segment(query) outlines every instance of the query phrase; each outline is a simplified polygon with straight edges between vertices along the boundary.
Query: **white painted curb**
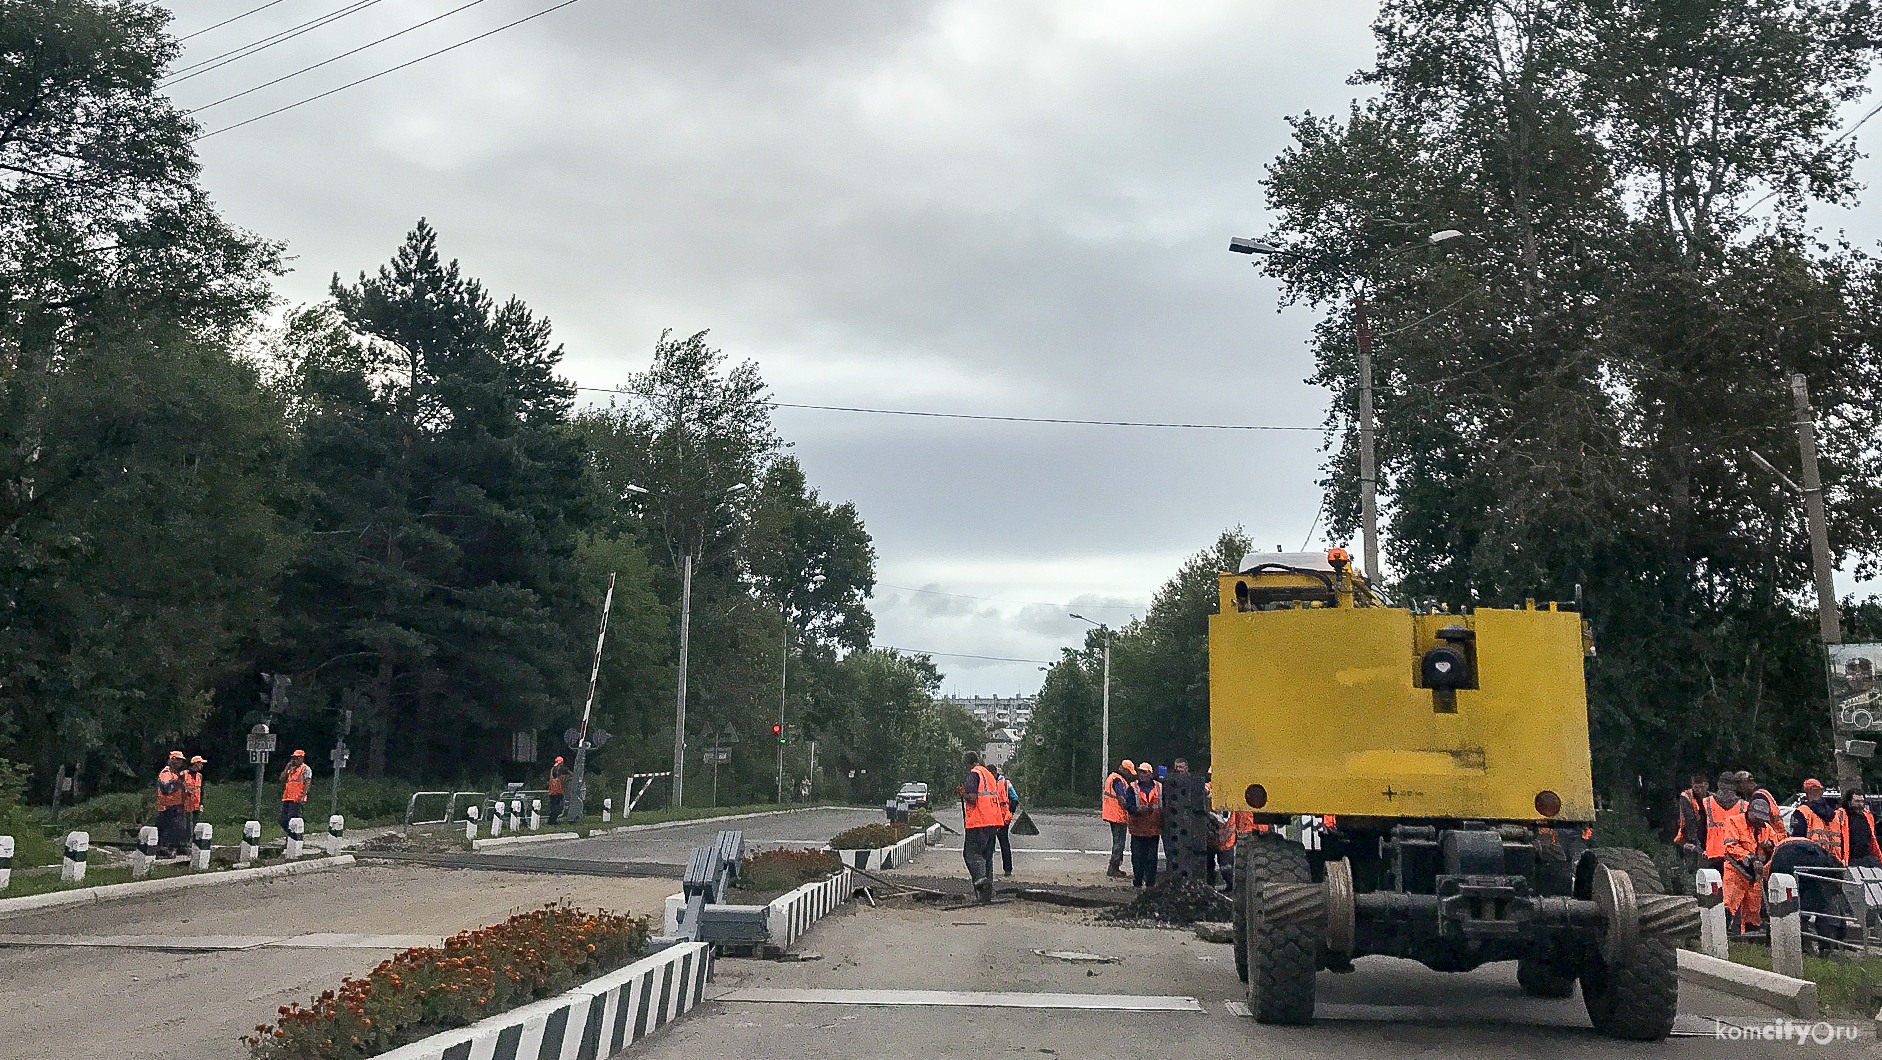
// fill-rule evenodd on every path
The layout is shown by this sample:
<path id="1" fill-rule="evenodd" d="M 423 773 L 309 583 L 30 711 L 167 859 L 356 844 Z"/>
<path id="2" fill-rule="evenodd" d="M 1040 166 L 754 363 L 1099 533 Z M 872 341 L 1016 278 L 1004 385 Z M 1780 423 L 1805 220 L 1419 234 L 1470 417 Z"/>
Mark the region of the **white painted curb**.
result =
<path id="1" fill-rule="evenodd" d="M 942 825 L 937 822 L 929 826 L 923 833 L 926 845 L 932 846 L 936 845 L 940 842 L 943 831 Z"/>
<path id="2" fill-rule="evenodd" d="M 584 837 L 579 832 L 551 832 L 545 833 L 537 832 L 471 840 L 472 850 L 478 850 L 493 847 L 561 840 L 578 840 Z"/>
<path id="3" fill-rule="evenodd" d="M 378 1060 L 468 1060 L 472 1057 L 543 1058 L 570 1060 L 610 1056 L 657 1031 L 699 1003 L 710 971 L 710 948 L 704 943 L 684 943 L 667 949 L 577 987 L 561 995 L 495 1015 L 466 1027 L 446 1031 L 379 1055 Z"/>
<path id="4" fill-rule="evenodd" d="M 847 869 L 826 880 L 805 884 L 773 900 L 765 906 L 738 906 L 747 910 L 766 909 L 768 945 L 787 948 L 804 935 L 814 923 L 851 898 L 856 886 L 853 872 Z M 683 893 L 665 898 L 665 934 L 670 936 L 679 934 L 679 917 L 687 902 Z"/>
<path id="5" fill-rule="evenodd" d="M 924 849 L 928 842 L 925 833 L 916 833 L 888 847 L 872 849 L 837 850 L 836 852 L 846 867 L 867 871 L 893 868 L 910 862 Z"/>
<path id="6" fill-rule="evenodd" d="M 1772 1006 L 1798 1019 L 1815 1019 L 1818 1007 L 1817 988 L 1813 981 L 1794 978 L 1716 958 L 1690 950 L 1681 949 L 1676 952 L 1680 979 Z"/>
<path id="7" fill-rule="evenodd" d="M 211 885 L 243 882 L 295 874 L 302 874 L 350 866 L 356 861 L 351 854 L 253 868 L 216 871 L 162 879 L 103 885 L 0 900 L 0 918 L 52 908 L 134 898 Z"/>
<path id="8" fill-rule="evenodd" d="M 585 832 L 559 832 L 472 840 L 473 850 L 495 845 L 505 845 L 518 842 L 536 842 L 556 840 L 574 840 L 605 835 L 685 827 L 694 825 L 827 810 L 863 810 L 867 808 L 835 805 L 820 805 L 713 817 L 695 818 L 657 823 L 616 825 L 591 829 Z"/>

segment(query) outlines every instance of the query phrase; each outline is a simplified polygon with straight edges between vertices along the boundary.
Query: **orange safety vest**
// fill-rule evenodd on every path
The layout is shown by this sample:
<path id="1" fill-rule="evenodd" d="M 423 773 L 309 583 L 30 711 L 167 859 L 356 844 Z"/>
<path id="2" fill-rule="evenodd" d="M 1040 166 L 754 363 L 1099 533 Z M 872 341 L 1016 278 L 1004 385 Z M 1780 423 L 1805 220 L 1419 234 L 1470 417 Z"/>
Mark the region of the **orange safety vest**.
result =
<path id="1" fill-rule="evenodd" d="M 284 789 L 282 802 L 304 803 L 306 801 L 307 787 L 312 778 L 312 769 L 305 762 L 298 767 L 291 767 L 284 774 Z"/>
<path id="2" fill-rule="evenodd" d="M 1004 795 L 1001 786 L 991 772 L 981 765 L 974 765 L 970 773 L 978 778 L 978 797 L 971 800 L 964 797 L 964 826 L 969 829 L 980 828 L 998 828 L 1005 822 Z"/>
<path id="3" fill-rule="evenodd" d="M 1843 862 L 1848 860 L 1847 816 L 1843 808 L 1838 808 L 1827 821 L 1810 809 L 1806 802 L 1796 807 L 1806 823 L 1806 833 L 1803 838 L 1809 839 Z"/>
<path id="4" fill-rule="evenodd" d="M 1140 807 L 1138 812 L 1131 814 L 1127 827 L 1130 835 L 1140 837 L 1155 837 L 1161 835 L 1161 798 L 1162 786 L 1160 782 L 1155 782 L 1147 794 L 1140 786 L 1137 790 L 1137 797 Z"/>
<path id="5" fill-rule="evenodd" d="M 1746 802 L 1741 799 L 1728 808 L 1719 805 L 1715 796 L 1708 796 L 1705 801 L 1707 832 L 1703 854 L 1709 859 L 1725 857 L 1725 829 L 1731 818 L 1745 816 Z"/>
<path id="6" fill-rule="evenodd" d="M 1003 818 L 1003 825 L 1010 825 L 1016 818 L 1014 808 L 1017 802 L 1016 788 L 1011 784 L 1010 779 L 1001 776 L 998 781 L 1002 802 Z"/>
<path id="7" fill-rule="evenodd" d="M 1129 781 L 1114 770 L 1106 777 L 1101 795 L 1102 819 L 1107 822 L 1118 823 L 1126 823 L 1129 817 L 1122 804 L 1114 792 L 1114 784 L 1122 780 L 1128 785 Z"/>
<path id="8" fill-rule="evenodd" d="M 1698 800 L 1694 798 L 1690 788 L 1680 793 L 1680 798 L 1684 805 L 1692 809 L 1692 817 L 1696 820 L 1702 822 L 1706 820 L 1705 813 Z M 1687 813 L 1681 812 L 1679 816 L 1677 829 L 1674 843 L 1680 845 L 1690 842 L 1696 842 L 1696 837 L 1690 837 L 1686 836 Z"/>
<path id="9" fill-rule="evenodd" d="M 551 769 L 546 793 L 550 795 L 565 795 L 564 773 L 557 771 L 563 768 L 558 766 Z"/>
<path id="10" fill-rule="evenodd" d="M 182 775 L 183 788 L 182 795 L 182 808 L 187 812 L 200 812 L 202 805 L 202 792 L 204 780 L 202 774 L 196 771 L 185 771 Z"/>
<path id="11" fill-rule="evenodd" d="M 1741 813 L 1728 817 L 1720 827 L 1723 834 L 1721 844 L 1724 857 L 1738 859 L 1755 856 L 1761 839 L 1761 829 L 1750 820 L 1747 814 Z"/>
<path id="12" fill-rule="evenodd" d="M 1254 824 L 1252 811 L 1238 810 L 1230 812 L 1226 820 L 1218 826 L 1214 849 L 1221 851 L 1233 850 L 1236 842 L 1236 836 L 1240 832 L 1257 830 L 1262 827 Z"/>
<path id="13" fill-rule="evenodd" d="M 185 798 L 179 775 L 166 766 L 159 774 L 156 806 L 159 811 L 181 807 Z M 177 790 L 166 792 L 165 787 L 175 785 Z"/>

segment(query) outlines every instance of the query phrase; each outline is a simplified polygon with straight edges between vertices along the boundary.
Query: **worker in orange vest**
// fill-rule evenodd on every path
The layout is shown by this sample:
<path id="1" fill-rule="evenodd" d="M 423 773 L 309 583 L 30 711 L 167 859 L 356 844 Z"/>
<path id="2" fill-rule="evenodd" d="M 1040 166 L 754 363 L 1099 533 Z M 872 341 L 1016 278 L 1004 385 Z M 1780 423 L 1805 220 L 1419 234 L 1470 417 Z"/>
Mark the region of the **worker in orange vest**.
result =
<path id="1" fill-rule="evenodd" d="M 288 831 L 289 820 L 300 817 L 305 821 L 303 807 L 311 790 L 313 771 L 306 761 L 305 750 L 298 749 L 293 752 L 281 778 L 284 787 L 278 823 L 284 833 Z"/>
<path id="2" fill-rule="evenodd" d="M 1720 833 L 1723 852 L 1722 883 L 1724 905 L 1735 932 L 1753 931 L 1761 925 L 1762 896 L 1765 862 L 1771 846 L 1765 841 L 1765 822 L 1755 820 L 1742 800 L 1716 827 Z M 1763 812 L 1761 807 L 1756 813 L 1761 817 Z"/>
<path id="3" fill-rule="evenodd" d="M 1804 801 L 1797 806 L 1790 830 L 1790 836 L 1810 839 L 1846 865 L 1849 853 L 1848 832 L 1848 819 L 1844 810 L 1824 797 L 1824 789 L 1821 781 L 1811 778 L 1803 782 Z"/>
<path id="4" fill-rule="evenodd" d="M 1851 791 L 1844 795 L 1844 809 L 1848 825 L 1848 856 L 1846 861 L 1849 866 L 1882 869 L 1882 851 L 1878 847 L 1874 816 L 1863 793 L 1859 791 Z"/>
<path id="5" fill-rule="evenodd" d="M 1710 795 L 1709 777 L 1701 773 L 1695 773 L 1690 778 L 1690 787 L 1679 794 L 1678 801 L 1678 825 L 1674 841 L 1675 847 L 1680 851 L 1688 871 L 1696 871 L 1703 859 L 1707 835 L 1705 801 Z"/>
<path id="6" fill-rule="evenodd" d="M 1129 816 L 1123 805 L 1126 791 L 1135 778 L 1135 766 L 1131 760 L 1123 759 L 1119 771 L 1113 771 L 1106 777 L 1101 795 L 1101 816 L 1110 826 L 1112 838 L 1112 849 L 1107 873 L 1107 877 L 1122 878 L 1125 874 L 1120 870 L 1125 850 Z"/>
<path id="7" fill-rule="evenodd" d="M 565 802 L 565 779 L 571 772 L 562 756 L 556 756 L 550 770 L 547 789 L 549 800 L 549 823 L 553 825 L 559 822 L 561 813 Z"/>
<path id="8" fill-rule="evenodd" d="M 1131 852 L 1134 888 L 1154 886 L 1158 868 L 1158 851 L 1161 834 L 1162 812 L 1162 784 L 1157 780 L 1154 767 L 1149 762 L 1139 762 L 1136 783 L 1126 789 L 1125 809 L 1129 815 L 1128 830 L 1131 837 Z"/>
<path id="9" fill-rule="evenodd" d="M 1234 851 L 1238 833 L 1254 830 L 1253 811 L 1233 810 L 1215 805 L 1213 801 L 1213 787 L 1211 781 L 1205 784 L 1210 798 L 1216 829 L 1210 844 L 1211 855 L 1206 862 L 1206 883 L 1213 887 L 1217 868 L 1220 868 L 1224 890 L 1232 892 Z"/>
<path id="10" fill-rule="evenodd" d="M 964 783 L 957 789 L 962 799 L 964 823 L 963 857 L 980 904 L 991 904 L 993 897 L 992 857 L 999 829 L 1005 820 L 1003 791 L 991 771 L 981 764 L 977 753 L 968 750 L 962 757 L 968 773 Z"/>
<path id="11" fill-rule="evenodd" d="M 1727 818 L 1744 815 L 1745 805 L 1738 797 L 1735 785 L 1736 774 L 1732 771 L 1721 772 L 1719 790 L 1707 797 L 1702 804 L 1706 814 L 1706 826 L 1703 853 L 1708 866 L 1723 873 L 1725 833 L 1723 829 Z"/>
<path id="12" fill-rule="evenodd" d="M 1771 823 L 1780 833 L 1782 829 L 1778 800 L 1767 790 L 1759 786 L 1749 771 L 1739 770 L 1734 775 L 1734 786 L 1740 800 L 1744 802 L 1748 813 L 1754 813 L 1762 808 L 1764 818 Z M 1779 835 L 1772 835 L 1773 840 L 1782 837 Z"/>
<path id="13" fill-rule="evenodd" d="M 186 769 L 185 757 L 181 751 L 171 751 L 157 779 L 157 802 L 158 856 L 171 856 L 182 850 L 189 842 L 185 814 L 183 809 L 184 795 L 183 775 Z"/>
<path id="14" fill-rule="evenodd" d="M 1010 877 L 1013 872 L 1012 850 L 1010 836 L 1012 824 L 1016 820 L 1018 813 L 1016 788 L 1001 766 L 990 767 L 1001 795 L 1003 819 L 997 833 L 997 844 L 1001 855 L 1004 875 Z"/>
<path id="15" fill-rule="evenodd" d="M 195 825 L 200 814 L 202 806 L 204 777 L 202 771 L 207 761 L 204 756 L 198 755 L 190 758 L 188 768 L 182 773 L 183 789 L 183 801 L 182 808 L 187 818 L 188 834 L 193 835 Z"/>

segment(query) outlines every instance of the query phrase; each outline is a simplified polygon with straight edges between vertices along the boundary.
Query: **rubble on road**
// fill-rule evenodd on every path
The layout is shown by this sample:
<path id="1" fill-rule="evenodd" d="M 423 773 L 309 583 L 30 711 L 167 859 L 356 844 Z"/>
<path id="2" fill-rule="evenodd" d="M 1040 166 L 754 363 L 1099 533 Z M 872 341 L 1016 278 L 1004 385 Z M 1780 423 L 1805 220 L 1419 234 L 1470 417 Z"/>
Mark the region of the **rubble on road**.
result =
<path id="1" fill-rule="evenodd" d="M 1131 901 L 1097 914 L 1096 919 L 1103 921 L 1144 921 L 1167 924 L 1188 925 L 1200 922 L 1228 922 L 1232 914 L 1232 902 L 1227 894 L 1192 880 L 1168 877 L 1153 886 L 1138 892 Z"/>
<path id="2" fill-rule="evenodd" d="M 407 853 L 452 853 L 470 850 L 469 844 L 459 831 L 446 830 L 442 831 L 392 831 L 360 841 L 351 848 L 354 852 Z"/>

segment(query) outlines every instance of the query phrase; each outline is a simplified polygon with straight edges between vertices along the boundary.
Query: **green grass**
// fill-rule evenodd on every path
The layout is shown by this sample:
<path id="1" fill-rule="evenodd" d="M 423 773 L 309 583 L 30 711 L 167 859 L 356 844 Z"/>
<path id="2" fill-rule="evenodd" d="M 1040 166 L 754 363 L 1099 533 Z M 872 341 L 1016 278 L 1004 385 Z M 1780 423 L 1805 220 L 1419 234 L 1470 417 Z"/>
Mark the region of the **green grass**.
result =
<path id="1" fill-rule="evenodd" d="M 1875 989 L 1882 984 L 1882 956 L 1863 959 L 1852 954 L 1848 957 L 1832 958 L 1804 956 L 1805 976 L 1817 984 L 1819 1007 L 1826 1013 L 1843 1017 L 1870 1018 L 1876 1014 Z M 1771 954 L 1767 946 L 1751 943 L 1731 943 L 1730 956 L 1733 962 L 1767 971 L 1772 970 Z"/>
<path id="2" fill-rule="evenodd" d="M 15 873 L 8 888 L 0 893 L 0 898 L 12 898 L 128 882 L 132 880 L 130 867 L 104 868 L 89 866 L 82 882 L 69 884 L 62 881 L 59 873 L 55 872 L 25 876 Z M 153 866 L 148 878 L 158 879 L 189 874 L 188 866 Z"/>

